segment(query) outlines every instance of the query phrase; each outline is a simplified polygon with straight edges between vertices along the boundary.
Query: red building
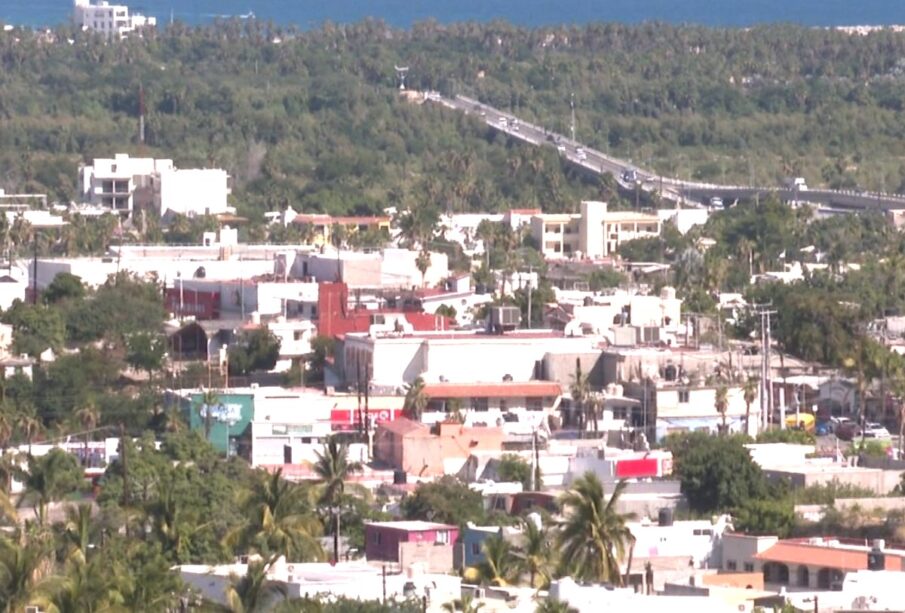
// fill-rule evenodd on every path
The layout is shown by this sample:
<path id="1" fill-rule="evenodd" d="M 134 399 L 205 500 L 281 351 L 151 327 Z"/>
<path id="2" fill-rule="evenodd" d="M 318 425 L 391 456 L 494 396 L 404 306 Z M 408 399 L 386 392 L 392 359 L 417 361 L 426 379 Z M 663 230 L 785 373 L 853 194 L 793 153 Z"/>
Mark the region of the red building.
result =
<path id="1" fill-rule="evenodd" d="M 454 322 L 448 318 L 427 313 L 403 310 L 374 310 L 349 308 L 349 294 L 347 284 L 324 282 L 318 285 L 318 335 L 328 337 L 336 337 L 355 332 L 364 333 L 368 332 L 375 315 L 386 314 L 404 314 L 405 318 L 416 332 L 444 330 L 453 326 Z"/>

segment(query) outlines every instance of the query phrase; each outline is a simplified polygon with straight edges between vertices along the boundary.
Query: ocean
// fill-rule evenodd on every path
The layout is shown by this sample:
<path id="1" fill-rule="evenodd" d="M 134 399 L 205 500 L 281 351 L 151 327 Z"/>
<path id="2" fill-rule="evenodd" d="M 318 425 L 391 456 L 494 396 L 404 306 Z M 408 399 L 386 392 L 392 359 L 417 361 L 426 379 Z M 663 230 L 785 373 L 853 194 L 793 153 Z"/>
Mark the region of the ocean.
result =
<path id="1" fill-rule="evenodd" d="M 304 29 L 315 27 L 327 20 L 337 23 L 356 22 L 368 17 L 379 18 L 395 26 L 407 27 L 416 22 L 432 18 L 442 23 L 502 19 L 524 26 L 540 26 L 564 23 L 581 24 L 597 21 L 636 23 L 646 21 L 701 24 L 711 26 L 747 26 L 760 23 L 786 22 L 810 26 L 877 25 L 905 24 L 905 0 L 527 0 L 133 0 L 117 0 L 130 6 L 134 11 L 157 17 L 160 25 L 172 18 L 192 24 L 209 23 L 217 18 L 253 14 L 258 19 L 296 25 Z M 69 19 L 72 3 L 66 0 L 0 0 L 0 23 L 38 27 L 64 23 Z"/>

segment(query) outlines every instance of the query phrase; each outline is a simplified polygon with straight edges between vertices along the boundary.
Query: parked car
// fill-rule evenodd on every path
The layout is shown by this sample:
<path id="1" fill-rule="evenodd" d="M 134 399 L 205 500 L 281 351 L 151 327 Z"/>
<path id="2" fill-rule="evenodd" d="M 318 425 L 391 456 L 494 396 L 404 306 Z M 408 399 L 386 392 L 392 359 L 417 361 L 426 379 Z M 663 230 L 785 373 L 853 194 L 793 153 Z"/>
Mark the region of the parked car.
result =
<path id="1" fill-rule="evenodd" d="M 834 429 L 837 438 L 844 441 L 850 441 L 861 435 L 861 427 L 855 422 L 846 418 L 840 418 L 836 423 Z"/>
<path id="2" fill-rule="evenodd" d="M 872 423 L 870 422 L 865 425 L 863 436 L 866 438 L 884 439 L 891 438 L 889 431 L 885 427 L 878 423 Z"/>

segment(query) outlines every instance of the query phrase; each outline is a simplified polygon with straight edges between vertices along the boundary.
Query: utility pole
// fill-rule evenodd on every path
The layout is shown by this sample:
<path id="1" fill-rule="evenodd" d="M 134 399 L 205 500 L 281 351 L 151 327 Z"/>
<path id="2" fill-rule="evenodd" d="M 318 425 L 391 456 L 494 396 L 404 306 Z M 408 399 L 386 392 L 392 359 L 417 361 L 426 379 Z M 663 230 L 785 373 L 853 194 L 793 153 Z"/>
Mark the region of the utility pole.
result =
<path id="1" fill-rule="evenodd" d="M 766 431 L 769 426 L 769 418 L 772 414 L 773 410 L 772 384 L 771 377 L 771 359 L 770 350 L 772 342 L 771 333 L 771 316 L 778 312 L 774 310 L 770 310 L 771 304 L 753 305 L 761 320 L 761 419 L 762 431 Z M 780 428 L 784 430 L 785 424 L 784 409 L 780 421 Z"/>
<path id="2" fill-rule="evenodd" d="M 529 277 L 527 283 L 527 296 L 528 300 L 527 317 L 527 328 L 531 330 L 532 324 L 532 284 L 533 266 L 529 266 Z"/>
<path id="3" fill-rule="evenodd" d="M 575 109 L 574 92 L 572 92 L 570 96 L 571 120 L 570 127 L 571 139 L 574 143 L 576 136 L 576 124 Z"/>

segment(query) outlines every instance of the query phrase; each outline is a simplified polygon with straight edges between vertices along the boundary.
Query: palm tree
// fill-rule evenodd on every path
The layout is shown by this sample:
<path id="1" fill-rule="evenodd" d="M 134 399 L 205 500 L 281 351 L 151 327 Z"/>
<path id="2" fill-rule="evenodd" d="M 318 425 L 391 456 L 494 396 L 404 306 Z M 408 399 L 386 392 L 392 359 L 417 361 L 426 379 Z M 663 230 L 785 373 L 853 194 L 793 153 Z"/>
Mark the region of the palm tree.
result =
<path id="1" fill-rule="evenodd" d="M 548 532 L 541 526 L 529 519 L 523 522 L 522 542 L 516 549 L 515 554 L 520 563 L 521 571 L 528 574 L 530 588 L 540 588 L 549 582 L 550 578 L 551 558 L 553 553 Z"/>
<path id="2" fill-rule="evenodd" d="M 230 584 L 226 589 L 226 611 L 233 613 L 257 613 L 270 610 L 277 600 L 286 600 L 288 594 L 286 586 L 281 583 L 270 581 L 268 577 L 268 571 L 277 558 L 273 557 L 269 562 L 259 561 L 249 562 L 245 576 L 240 577 L 232 576 Z"/>
<path id="3" fill-rule="evenodd" d="M 322 483 L 323 489 L 321 497 L 321 505 L 333 511 L 334 518 L 333 535 L 334 561 L 339 562 L 339 547 L 340 513 L 339 506 L 345 490 L 345 482 L 351 474 L 361 470 L 361 464 L 357 462 L 349 462 L 347 445 L 339 441 L 338 437 L 330 436 L 325 443 L 323 452 L 316 452 L 317 460 L 314 466 L 314 470 Z"/>
<path id="4" fill-rule="evenodd" d="M 294 562 L 321 559 L 323 554 L 318 539 L 322 530 L 314 511 L 315 503 L 311 494 L 312 490 L 289 482 L 282 478 L 282 470 L 269 474 L 260 472 L 252 485 L 239 504 L 245 515 L 245 523 L 227 534 L 226 544 L 242 551 L 252 550 L 269 555 L 283 555 Z"/>
<path id="5" fill-rule="evenodd" d="M 47 508 L 50 503 L 76 491 L 81 486 L 83 479 L 82 471 L 74 457 L 59 449 L 54 448 L 46 455 L 38 458 L 30 457 L 28 470 L 24 477 L 24 490 L 18 502 L 19 506 L 30 503 L 33 507 L 40 526 L 45 525 Z"/>
<path id="6" fill-rule="evenodd" d="M 71 560 L 76 560 L 82 563 L 87 563 L 93 524 L 91 504 L 83 503 L 76 506 L 70 505 L 65 508 L 66 518 L 64 526 L 64 539 L 70 546 L 70 550 L 66 557 Z"/>
<path id="7" fill-rule="evenodd" d="M 715 391 L 715 396 L 714 405 L 717 411 L 721 416 L 721 424 L 719 427 L 720 434 L 723 435 L 727 434 L 728 430 L 727 421 L 728 399 L 728 387 L 724 384 L 720 384 Z"/>
<path id="8" fill-rule="evenodd" d="M 48 613 L 90 613 L 114 610 L 122 601 L 122 596 L 117 589 L 114 573 L 109 572 L 108 561 L 99 559 L 89 564 L 79 561 L 70 561 L 66 566 L 66 572 L 63 576 L 49 578 L 40 592 L 42 596 L 37 600 Z"/>
<path id="9" fill-rule="evenodd" d="M 618 565 L 625 556 L 627 547 L 633 544 L 634 538 L 625 523 L 633 518 L 633 514 L 619 514 L 616 509 L 620 497 L 628 485 L 624 480 L 618 483 L 608 501 L 604 500 L 604 489 L 595 473 L 587 472 L 573 483 L 571 488 L 561 498 L 564 519 L 560 522 L 559 547 L 564 572 L 580 580 L 615 583 L 621 586 L 624 582 Z"/>
<path id="10" fill-rule="evenodd" d="M 578 610 L 570 606 L 567 601 L 562 601 L 548 597 L 538 604 L 535 610 L 535 613 L 578 613 Z"/>
<path id="11" fill-rule="evenodd" d="M 425 276 L 427 271 L 431 264 L 431 255 L 427 248 L 423 248 L 418 254 L 415 261 L 416 268 L 418 269 L 422 276 L 422 288 L 425 284 Z"/>
<path id="12" fill-rule="evenodd" d="M 205 439 L 209 442 L 213 423 L 213 416 L 212 407 L 216 406 L 219 402 L 219 396 L 217 392 L 211 389 L 204 390 L 200 399 L 199 411 L 203 411 L 202 415 L 204 422 Z"/>
<path id="13" fill-rule="evenodd" d="M 479 602 L 471 595 L 464 595 L 460 598 L 443 604 L 441 609 L 445 612 L 452 613 L 477 613 L 485 606 L 483 602 Z"/>
<path id="14" fill-rule="evenodd" d="M 89 443 L 92 431 L 95 429 L 100 418 L 99 412 L 95 406 L 91 404 L 87 404 L 74 413 L 74 417 L 79 423 L 84 432 L 84 453 L 83 462 L 85 466 L 89 466 Z"/>
<path id="15" fill-rule="evenodd" d="M 424 391 L 425 383 L 422 377 L 417 377 L 410 385 L 406 386 L 406 393 L 403 406 L 403 416 L 414 421 L 420 421 L 422 415 L 428 404 L 429 398 Z"/>
<path id="16" fill-rule="evenodd" d="M 24 410 L 17 418 L 17 427 L 28 443 L 28 455 L 31 456 L 33 439 L 43 430 L 43 424 L 39 418 L 35 415 L 33 410 Z"/>
<path id="17" fill-rule="evenodd" d="M 483 541 L 482 548 L 484 559 L 477 567 L 482 581 L 493 586 L 507 586 L 518 579 L 518 561 L 513 552 L 510 544 L 501 534 L 494 534 Z"/>
<path id="18" fill-rule="evenodd" d="M 0 537 L 0 610 L 4 613 L 19 613 L 27 606 L 35 603 L 45 582 L 42 575 L 52 552 L 43 541 L 26 541 L 18 544 L 5 537 Z"/>
<path id="19" fill-rule="evenodd" d="M 581 436 L 583 435 L 587 421 L 586 408 L 590 394 L 590 384 L 588 375 L 583 373 L 581 366 L 580 359 L 576 358 L 575 373 L 571 376 L 570 391 L 574 408 L 574 414 L 578 416 L 582 431 Z"/>
<path id="20" fill-rule="evenodd" d="M 751 405 L 757 397 L 758 393 L 758 379 L 755 377 L 748 377 L 745 382 L 743 388 L 743 398 L 746 405 L 745 424 L 745 433 L 749 433 L 749 425 Z"/>

